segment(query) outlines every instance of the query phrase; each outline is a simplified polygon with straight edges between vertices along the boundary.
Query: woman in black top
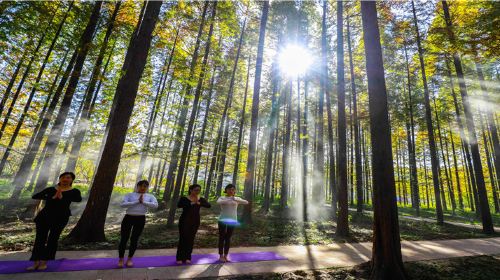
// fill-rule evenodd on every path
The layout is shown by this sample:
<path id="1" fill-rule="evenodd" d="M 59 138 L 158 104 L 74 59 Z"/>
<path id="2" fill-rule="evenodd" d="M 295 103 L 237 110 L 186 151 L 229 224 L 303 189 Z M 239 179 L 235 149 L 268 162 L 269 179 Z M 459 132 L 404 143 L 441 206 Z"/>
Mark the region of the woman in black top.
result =
<path id="1" fill-rule="evenodd" d="M 71 202 L 78 202 L 82 201 L 81 192 L 77 189 L 73 189 L 72 184 L 75 178 L 75 174 L 71 172 L 64 172 L 59 177 L 59 182 L 56 187 L 49 187 L 32 196 L 33 199 L 46 200 L 45 206 L 38 214 L 34 220 L 36 224 L 36 236 L 30 261 L 34 261 L 33 266 L 28 267 L 27 270 L 45 270 L 47 267 L 47 260 L 55 260 L 55 255 L 57 250 L 58 240 L 71 215 L 70 206 Z"/>
<path id="2" fill-rule="evenodd" d="M 191 264 L 191 256 L 193 248 L 195 236 L 200 224 L 200 207 L 210 208 L 211 206 L 206 199 L 198 197 L 201 191 L 201 186 L 196 184 L 193 185 L 189 186 L 188 195 L 180 198 L 178 202 L 178 208 L 183 208 L 183 211 L 180 217 L 178 227 L 179 225 L 179 242 L 176 256 L 177 264 L 181 264 L 184 262 Z"/>

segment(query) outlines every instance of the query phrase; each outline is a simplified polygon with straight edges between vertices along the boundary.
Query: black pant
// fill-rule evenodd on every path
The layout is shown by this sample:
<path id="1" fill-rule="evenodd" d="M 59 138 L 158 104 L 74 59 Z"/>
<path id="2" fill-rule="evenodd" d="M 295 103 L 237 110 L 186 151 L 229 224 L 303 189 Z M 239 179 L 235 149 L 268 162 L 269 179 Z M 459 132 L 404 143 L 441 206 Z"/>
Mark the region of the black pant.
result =
<path id="1" fill-rule="evenodd" d="M 199 225 L 189 225 L 179 224 L 179 240 L 176 258 L 177 261 L 182 261 L 191 260 L 192 251 L 193 249 L 195 236 L 197 232 Z"/>
<path id="2" fill-rule="evenodd" d="M 219 222 L 218 221 L 219 237 L 218 245 L 219 251 L 219 255 L 227 255 L 229 251 L 230 245 L 230 240 L 234 230 L 234 226 L 229 226 L 223 223 Z"/>
<path id="3" fill-rule="evenodd" d="M 37 217 L 36 222 L 36 235 L 31 258 L 30 259 L 31 261 L 48 260 L 54 260 L 56 253 L 58 245 L 58 241 L 61 234 L 65 226 L 67 225 L 69 217 Z"/>
<path id="4" fill-rule="evenodd" d="M 122 221 L 121 226 L 121 232 L 120 230 L 121 237 L 119 245 L 119 257 L 123 258 L 125 254 L 125 250 L 130 236 L 130 243 L 128 258 L 132 258 L 137 248 L 139 238 L 144 228 L 145 224 L 145 216 L 133 216 L 127 214 Z M 131 237 L 130 235 L 131 231 L 132 232 Z"/>

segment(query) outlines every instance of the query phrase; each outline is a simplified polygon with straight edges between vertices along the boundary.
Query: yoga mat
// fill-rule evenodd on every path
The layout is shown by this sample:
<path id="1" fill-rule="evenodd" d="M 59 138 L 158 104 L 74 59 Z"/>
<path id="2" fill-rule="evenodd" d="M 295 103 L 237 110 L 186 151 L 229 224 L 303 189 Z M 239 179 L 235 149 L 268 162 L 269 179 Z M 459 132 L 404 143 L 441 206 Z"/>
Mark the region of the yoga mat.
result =
<path id="1" fill-rule="evenodd" d="M 57 272 L 72 271 L 95 270 L 100 270 L 119 269 L 117 266 L 118 258 L 88 258 L 86 259 L 58 259 L 53 261 L 49 261 L 47 269 L 43 271 L 33 271 L 36 272 Z M 286 260 L 286 258 L 274 252 L 247 252 L 243 253 L 231 253 L 229 257 L 232 263 L 243 262 L 253 262 L 279 260 Z M 147 256 L 143 257 L 134 257 L 134 264 L 133 268 L 163 267 L 174 266 L 182 266 L 187 264 L 180 265 L 176 264 L 176 260 L 175 256 Z M 33 263 L 29 261 L 0 261 L 0 274 L 28 273 L 32 271 L 26 271 L 26 267 L 30 266 Z M 219 263 L 219 254 L 202 254 L 192 256 L 192 264 L 212 264 Z"/>

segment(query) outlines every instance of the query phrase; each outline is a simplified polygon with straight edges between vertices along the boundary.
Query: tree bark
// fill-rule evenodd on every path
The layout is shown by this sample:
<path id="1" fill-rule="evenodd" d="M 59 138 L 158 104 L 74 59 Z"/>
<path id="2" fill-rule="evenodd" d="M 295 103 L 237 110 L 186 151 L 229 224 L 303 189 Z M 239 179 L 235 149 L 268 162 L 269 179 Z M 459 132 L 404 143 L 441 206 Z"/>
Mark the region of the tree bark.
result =
<path id="1" fill-rule="evenodd" d="M 345 103 L 345 89 L 344 66 L 343 32 L 343 1 L 337 1 L 337 85 L 338 95 L 337 99 L 338 113 L 338 151 L 337 158 L 338 162 L 337 166 L 338 170 L 338 192 L 339 212 L 337 218 L 337 224 L 336 235 L 338 236 L 345 237 L 349 235 L 348 216 L 348 201 L 347 168 L 347 137 Z"/>
<path id="2" fill-rule="evenodd" d="M 97 94 L 96 87 L 97 83 L 101 78 L 101 70 L 106 50 L 109 44 L 109 40 L 113 32 L 115 21 L 117 15 L 121 4 L 121 0 L 115 4 L 114 10 L 108 22 L 108 26 L 97 58 L 92 71 L 90 83 L 87 88 L 87 93 L 88 93 L 83 101 L 83 107 L 82 112 L 76 127 L 76 132 L 66 166 L 66 171 L 70 171 L 74 172 L 82 144 L 89 126 L 89 121 L 91 114 L 91 110 L 92 101 Z"/>
<path id="3" fill-rule="evenodd" d="M 470 145 L 477 188 L 483 228 L 483 233 L 490 234 L 494 233 L 494 229 L 487 195 L 478 143 L 475 131 L 475 126 L 472 114 L 472 109 L 469 101 L 460 57 L 455 50 L 453 53 L 453 59 L 457 76 L 464 109 L 464 113 L 468 132 L 468 137 Z M 455 45 L 455 36 L 452 29 L 452 24 L 447 1 L 442 1 L 444 15 L 449 38 L 452 45 Z"/>
<path id="4" fill-rule="evenodd" d="M 109 133 L 104 146 L 103 153 L 90 190 L 88 202 L 80 219 L 77 224 L 70 233 L 69 237 L 82 241 L 103 241 L 105 238 L 104 229 L 104 225 L 111 195 L 118 168 L 120 161 L 120 156 L 124 145 L 129 121 L 131 116 L 135 101 L 139 84 L 146 62 L 151 43 L 152 35 L 161 8 L 162 2 L 158 1 L 148 1 L 144 6 L 144 15 L 137 26 L 133 36 L 130 41 L 129 45 L 121 71 L 123 75 L 119 80 L 115 94 L 118 96 L 116 105 L 111 122 Z"/>
<path id="5" fill-rule="evenodd" d="M 174 186 L 174 177 L 178 166 L 179 154 L 181 147 L 181 140 L 183 137 L 183 133 L 186 123 L 191 94 L 192 87 L 190 83 L 187 83 L 185 90 L 185 94 L 179 116 L 177 127 L 174 138 L 174 146 L 171 153 L 171 159 L 169 163 L 169 167 L 167 174 L 165 189 L 163 196 L 163 203 L 166 207 L 168 203 Z M 204 2 L 203 10 L 193 53 L 190 65 L 189 79 L 192 80 L 194 76 L 198 60 L 200 44 L 201 44 L 201 38 L 205 23 L 205 18 L 209 3 L 210 2 Z"/>
<path id="6" fill-rule="evenodd" d="M 232 184 L 236 186 L 236 190 L 238 190 L 238 180 L 239 166 L 240 160 L 241 146 L 243 139 L 243 132 L 245 121 L 246 109 L 248 89 L 249 82 L 250 66 L 250 55 L 248 59 L 247 73 L 245 87 L 244 97 L 241 114 L 239 126 L 238 138 L 237 151 L 236 149 L 235 163 L 232 180 Z"/>
<path id="7" fill-rule="evenodd" d="M 366 69 L 368 81 L 369 109 L 371 132 L 373 179 L 373 185 L 374 197 L 373 201 L 374 211 L 372 262 L 372 271 L 369 279 L 397 279 L 402 280 L 407 279 L 403 264 L 401 250 L 398 219 L 398 213 L 395 196 L 395 188 L 390 125 L 388 115 L 387 94 L 385 82 L 384 71 L 377 16 L 376 2 L 362 1 L 361 6 L 363 29 L 363 38 L 365 43 Z"/>
<path id="8" fill-rule="evenodd" d="M 245 223 L 251 223 L 252 219 L 251 215 L 252 211 L 253 196 L 254 174 L 255 164 L 257 131 L 259 114 L 259 108 L 260 86 L 263 58 L 264 47 L 266 27 L 268 18 L 269 5 L 269 1 L 263 1 L 262 16 L 261 14 L 259 37 L 255 68 L 254 85 L 253 96 L 252 101 L 250 135 L 248 151 L 248 156 L 244 187 L 244 197 L 249 203 L 243 209 L 242 221 Z"/>
<path id="9" fill-rule="evenodd" d="M 177 211 L 176 203 L 179 197 L 180 189 L 182 185 L 184 171 L 189 150 L 194 123 L 196 119 L 199 100 L 200 100 L 202 85 L 204 80 L 210 49 L 216 12 L 217 2 L 213 2 L 211 18 L 211 23 L 205 48 L 201 71 L 196 89 L 195 91 L 191 114 L 188 124 L 185 136 L 179 164 L 174 185 L 173 186 L 172 204 L 169 210 L 167 221 L 167 226 L 173 226 L 175 215 L 176 209 Z M 192 96 L 190 90 L 186 92 L 185 100 L 186 99 L 190 100 Z M 187 107 L 185 107 L 186 113 L 184 116 L 181 112 L 181 120 L 186 118 L 187 112 Z M 185 126 L 182 123 L 181 126 Z M 166 180 L 169 180 L 168 176 Z M 199 35 L 202 31 L 201 29 Z"/>
<path id="10" fill-rule="evenodd" d="M 428 90 L 427 78 L 425 70 L 425 66 L 423 54 L 423 50 L 421 45 L 421 41 L 415 7 L 413 0 L 412 1 L 412 8 L 414 24 L 416 35 L 422 81 L 424 88 L 424 95 L 425 117 L 428 134 L 429 147 L 430 151 L 431 161 L 431 167 L 434 190 L 436 202 L 436 213 L 437 223 L 441 226 L 444 222 L 443 213 L 440 196 L 441 198 L 439 179 L 439 160 L 437 154 L 437 150 L 435 141 L 434 130 L 432 120 L 432 114 L 430 105 L 429 88 Z"/>

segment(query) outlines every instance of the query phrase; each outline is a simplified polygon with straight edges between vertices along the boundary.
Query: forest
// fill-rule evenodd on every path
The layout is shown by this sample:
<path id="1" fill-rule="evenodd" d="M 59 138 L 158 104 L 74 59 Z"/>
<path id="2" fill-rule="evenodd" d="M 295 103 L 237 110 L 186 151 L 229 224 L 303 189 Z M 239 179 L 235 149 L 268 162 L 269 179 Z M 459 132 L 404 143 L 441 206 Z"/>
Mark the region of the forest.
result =
<path id="1" fill-rule="evenodd" d="M 175 204 L 191 184 L 202 185 L 202 196 L 211 201 L 222 195 L 226 184 L 235 184 L 238 195 L 251 202 L 240 210 L 245 233 L 234 244 L 245 245 L 373 241 L 372 279 L 406 279 L 399 240 L 443 239 L 498 236 L 493 227 L 500 225 L 500 145 L 498 133 L 500 105 L 500 3 L 493 1 L 217 1 L 0 1 L 0 198 L 1 250 L 26 249 L 34 237 L 29 221 L 41 206 L 31 195 L 58 182 L 58 175 L 66 170 L 76 173 L 75 187 L 81 190 L 85 200 L 75 206 L 62 248 L 115 248 L 120 197 L 133 189 L 137 181 L 147 179 L 161 207 L 149 216 L 152 221 L 145 233 L 158 236 L 141 242 L 150 248 L 175 246 L 172 235 L 180 213 Z M 446 222 L 463 222 L 477 225 L 476 230 L 459 230 Z M 216 237 L 208 232 L 199 245 L 208 247 Z M 201 227 L 209 230 L 215 216 L 213 212 Z M 432 224 L 406 219 L 402 216 L 432 219 Z"/>

